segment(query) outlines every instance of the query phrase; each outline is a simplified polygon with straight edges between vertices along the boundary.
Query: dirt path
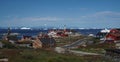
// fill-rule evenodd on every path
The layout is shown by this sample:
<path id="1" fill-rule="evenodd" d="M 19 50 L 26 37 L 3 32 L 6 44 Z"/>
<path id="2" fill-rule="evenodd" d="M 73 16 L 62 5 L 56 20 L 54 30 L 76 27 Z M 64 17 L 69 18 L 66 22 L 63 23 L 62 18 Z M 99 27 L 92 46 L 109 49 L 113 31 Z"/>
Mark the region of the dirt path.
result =
<path id="1" fill-rule="evenodd" d="M 69 50 L 69 52 L 74 54 L 82 56 L 87 55 L 101 55 L 96 53 L 91 53 L 80 51 L 73 50 Z"/>

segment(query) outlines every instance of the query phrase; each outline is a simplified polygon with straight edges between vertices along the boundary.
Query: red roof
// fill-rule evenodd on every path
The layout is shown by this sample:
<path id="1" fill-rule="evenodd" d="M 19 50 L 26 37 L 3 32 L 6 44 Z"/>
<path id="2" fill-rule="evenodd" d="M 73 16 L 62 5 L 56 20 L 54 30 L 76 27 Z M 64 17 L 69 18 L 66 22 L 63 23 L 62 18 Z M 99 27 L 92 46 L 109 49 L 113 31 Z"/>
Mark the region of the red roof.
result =
<path id="1" fill-rule="evenodd" d="M 107 38 L 111 38 L 115 40 L 120 40 L 120 30 L 118 29 L 113 29 L 109 31 L 111 32 L 107 34 L 106 37 Z"/>

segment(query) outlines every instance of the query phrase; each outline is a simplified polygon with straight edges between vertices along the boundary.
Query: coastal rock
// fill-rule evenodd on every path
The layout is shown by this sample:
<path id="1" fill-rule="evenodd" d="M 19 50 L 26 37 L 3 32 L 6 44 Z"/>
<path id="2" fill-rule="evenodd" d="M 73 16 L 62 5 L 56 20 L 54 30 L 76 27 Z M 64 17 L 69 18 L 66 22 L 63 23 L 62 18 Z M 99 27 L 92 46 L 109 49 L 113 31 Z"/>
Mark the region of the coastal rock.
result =
<path id="1" fill-rule="evenodd" d="M 60 47 L 56 47 L 55 50 L 57 53 L 65 53 L 65 49 Z"/>
<path id="2" fill-rule="evenodd" d="M 2 58 L 4 59 L 0 59 L 0 62 L 8 62 L 8 58 Z"/>

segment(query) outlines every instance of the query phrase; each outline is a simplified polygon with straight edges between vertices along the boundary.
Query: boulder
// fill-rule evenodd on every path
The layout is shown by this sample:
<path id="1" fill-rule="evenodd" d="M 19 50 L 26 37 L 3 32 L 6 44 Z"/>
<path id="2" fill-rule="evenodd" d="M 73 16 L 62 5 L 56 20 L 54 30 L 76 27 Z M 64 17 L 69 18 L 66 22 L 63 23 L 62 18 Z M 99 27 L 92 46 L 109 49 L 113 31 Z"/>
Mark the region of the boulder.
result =
<path id="1" fill-rule="evenodd" d="M 56 47 L 55 50 L 57 53 L 65 53 L 65 49 L 60 47 Z"/>

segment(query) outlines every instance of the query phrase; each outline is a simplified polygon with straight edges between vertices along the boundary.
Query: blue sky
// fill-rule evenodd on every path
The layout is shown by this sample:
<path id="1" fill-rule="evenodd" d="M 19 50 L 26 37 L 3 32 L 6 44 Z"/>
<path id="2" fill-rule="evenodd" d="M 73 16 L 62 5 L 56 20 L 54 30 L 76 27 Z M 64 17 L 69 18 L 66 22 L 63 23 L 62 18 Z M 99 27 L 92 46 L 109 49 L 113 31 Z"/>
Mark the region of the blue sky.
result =
<path id="1" fill-rule="evenodd" d="M 0 0 L 0 27 L 16 27 L 25 26 L 29 27 L 44 26 L 44 25 L 48 26 L 52 26 L 57 27 L 65 25 L 68 27 L 72 27 L 87 28 L 120 28 L 120 0 Z"/>

